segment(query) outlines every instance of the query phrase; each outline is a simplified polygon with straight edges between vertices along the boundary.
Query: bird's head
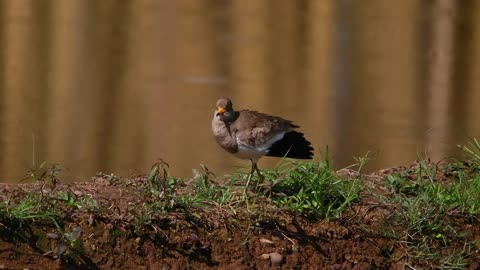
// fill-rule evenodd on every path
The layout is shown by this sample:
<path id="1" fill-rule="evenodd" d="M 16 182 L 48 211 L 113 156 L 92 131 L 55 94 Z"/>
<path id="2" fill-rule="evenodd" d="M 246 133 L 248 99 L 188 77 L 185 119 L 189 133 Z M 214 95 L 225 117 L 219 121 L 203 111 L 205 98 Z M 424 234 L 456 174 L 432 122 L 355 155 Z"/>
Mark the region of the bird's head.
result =
<path id="1" fill-rule="evenodd" d="M 216 106 L 215 117 L 217 117 L 221 120 L 225 122 L 233 121 L 235 117 L 235 114 L 231 100 L 227 98 L 221 98 L 217 101 Z"/>

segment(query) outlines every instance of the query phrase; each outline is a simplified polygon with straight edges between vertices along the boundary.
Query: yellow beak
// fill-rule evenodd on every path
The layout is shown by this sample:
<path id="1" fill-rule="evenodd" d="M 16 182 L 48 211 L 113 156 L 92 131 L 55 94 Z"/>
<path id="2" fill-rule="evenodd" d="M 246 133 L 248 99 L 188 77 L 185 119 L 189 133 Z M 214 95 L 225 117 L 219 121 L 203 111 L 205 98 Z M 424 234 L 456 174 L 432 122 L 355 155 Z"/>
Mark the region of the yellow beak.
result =
<path id="1" fill-rule="evenodd" d="M 221 115 L 223 115 L 225 112 L 226 111 L 224 107 L 217 107 L 217 112 Z"/>

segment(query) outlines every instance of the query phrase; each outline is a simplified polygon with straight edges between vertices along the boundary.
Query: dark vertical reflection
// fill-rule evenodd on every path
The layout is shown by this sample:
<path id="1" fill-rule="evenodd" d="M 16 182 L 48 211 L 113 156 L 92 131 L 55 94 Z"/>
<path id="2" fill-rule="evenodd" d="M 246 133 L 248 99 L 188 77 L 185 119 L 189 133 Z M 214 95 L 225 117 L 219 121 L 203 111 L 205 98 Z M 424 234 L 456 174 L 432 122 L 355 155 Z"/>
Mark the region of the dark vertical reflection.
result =
<path id="1" fill-rule="evenodd" d="M 467 132 L 468 136 L 475 136 L 480 137 L 480 123 L 478 120 L 478 115 L 480 115 L 480 98 L 480 77 L 477 75 L 480 74 L 480 27 L 477 26 L 480 25 L 480 1 L 471 1 L 472 9 L 469 11 L 473 14 L 470 17 L 472 25 L 471 30 L 471 35 L 470 39 L 472 44 L 469 56 L 471 69 L 467 71 L 468 73 L 468 84 L 468 105 L 469 110 L 465 116 L 467 118 L 468 128 Z"/>
<path id="2" fill-rule="evenodd" d="M 34 163 L 38 166 L 46 150 L 46 143 L 47 139 L 44 132 L 47 106 L 45 106 L 48 96 L 48 82 L 47 78 L 48 70 L 44 67 L 48 63 L 50 3 L 46 1 L 6 1 L 2 9 L 4 24 L 2 31 L 3 41 L 3 51 L 4 77 L 3 84 L 5 91 L 2 96 L 3 104 L 2 124 L 4 133 L 8 135 L 2 145 L 2 156 L 7 157 L 2 162 L 2 173 L 8 176 L 15 175 L 16 179 L 20 178 L 20 170 L 26 172 Z M 31 21 L 38 22 L 32 25 Z"/>
<path id="3" fill-rule="evenodd" d="M 232 80 L 231 82 L 233 90 L 229 97 L 236 100 L 237 105 L 247 102 L 251 105 L 249 106 L 258 108 L 267 104 L 268 100 L 263 90 L 268 87 L 267 79 L 269 67 L 267 62 L 268 58 L 268 22 L 267 17 L 269 5 L 267 1 L 232 1 L 232 24 L 234 39 L 232 46 Z M 248 98 L 254 96 L 256 99 Z"/>
<path id="4" fill-rule="evenodd" d="M 146 169 L 160 157 L 172 164 L 173 170 L 180 162 L 166 155 L 174 151 L 168 151 L 168 147 L 175 144 L 167 144 L 161 143 L 172 139 L 167 138 L 169 133 L 164 130 L 171 130 L 168 119 L 173 114 L 169 106 L 174 105 L 170 97 L 177 92 L 176 83 L 181 79 L 177 71 L 178 60 L 176 53 L 180 33 L 177 20 L 180 16 L 177 8 L 178 2 L 166 0 L 144 0 L 133 5 L 135 11 L 133 21 L 134 25 L 131 29 L 132 51 L 137 51 L 136 57 L 131 65 L 137 77 L 131 80 L 129 85 L 135 90 L 142 93 L 141 106 L 144 113 L 144 118 L 140 120 L 144 126 L 143 131 L 146 138 L 142 138 L 144 161 L 140 168 Z M 152 28 L 155 34 L 152 36 Z M 145 42 L 146 38 L 150 42 Z"/>
<path id="5" fill-rule="evenodd" d="M 336 59 L 338 52 L 336 38 L 338 33 L 336 26 L 338 20 L 337 13 L 337 2 L 333 0 L 327 1 L 311 1 L 301 8 L 308 8 L 304 19 L 306 26 L 302 27 L 306 33 L 302 36 L 304 40 L 303 49 L 306 72 L 306 76 L 305 81 L 300 84 L 305 84 L 305 88 L 296 89 L 290 90 L 296 93 L 301 92 L 305 96 L 303 101 L 293 108 L 297 113 L 294 120 L 301 121 L 302 129 L 311 141 L 315 150 L 315 154 L 318 159 L 322 159 L 325 152 L 325 145 L 329 145 L 331 151 L 336 148 L 335 143 L 337 137 L 335 132 L 336 114 L 335 108 L 337 103 L 334 97 L 336 90 L 334 84 L 337 63 Z"/>
<path id="6" fill-rule="evenodd" d="M 346 97 L 345 104 L 349 104 L 345 107 L 346 118 L 344 124 L 346 128 L 343 132 L 346 138 L 341 142 L 339 151 L 345 155 L 339 159 L 340 167 L 352 163 L 352 156 L 362 156 L 368 151 L 373 151 L 377 156 L 380 150 L 380 148 L 377 136 L 381 128 L 380 115 L 377 110 L 379 89 L 379 81 L 384 78 L 379 76 L 379 68 L 381 64 L 383 50 L 379 47 L 383 45 L 378 34 L 381 28 L 386 25 L 385 18 L 376 14 L 382 13 L 380 6 L 377 6 L 378 2 L 359 2 L 351 1 L 352 16 L 351 53 L 350 66 L 354 71 L 347 80 L 351 80 L 351 88 Z M 370 46 L 373 42 L 376 48 Z M 386 28 L 382 30 L 386 33 Z"/>
<path id="7" fill-rule="evenodd" d="M 472 77 L 472 73 L 468 72 L 473 68 L 472 63 L 475 59 L 471 57 L 476 49 L 473 37 L 473 29 L 476 27 L 474 19 L 476 14 L 473 1 L 458 1 L 458 18 L 455 25 L 456 31 L 454 34 L 455 45 L 453 53 L 455 56 L 454 68 L 452 76 L 452 119 L 452 141 L 460 143 L 465 143 L 467 138 L 475 134 L 468 134 L 468 117 L 465 117 L 470 113 L 472 105 L 475 106 L 473 102 L 472 90 L 469 86 L 470 82 L 479 76 Z"/>
<path id="8" fill-rule="evenodd" d="M 334 146 L 335 156 L 337 160 L 346 160 L 351 157 L 351 153 L 348 153 L 349 145 L 350 140 L 348 130 L 350 124 L 348 119 L 351 106 L 353 102 L 352 92 L 353 88 L 352 79 L 352 65 L 353 37 L 353 6 L 352 1 L 346 0 L 341 0 L 336 2 L 336 10 L 335 33 L 334 37 L 336 50 L 334 68 L 334 98 L 335 108 L 334 113 L 335 117 L 334 126 L 336 139 Z M 344 165 L 345 162 L 342 163 L 338 165 Z"/>
<path id="9" fill-rule="evenodd" d="M 112 30 L 112 34 L 116 36 L 112 42 L 113 54 L 108 57 L 115 62 L 111 65 L 118 65 L 124 67 L 120 70 L 115 70 L 114 78 L 115 82 L 111 81 L 116 89 L 116 100 L 113 100 L 114 104 L 114 108 L 122 108 L 119 112 L 115 112 L 111 139 L 110 144 L 110 149 L 107 149 L 110 161 L 106 168 L 114 171 L 118 168 L 139 168 L 144 162 L 145 154 L 143 144 L 143 138 L 145 137 L 144 108 L 142 105 L 142 96 L 138 92 L 144 93 L 142 78 L 138 76 L 138 72 L 135 63 L 140 54 L 135 48 L 137 41 L 132 38 L 139 29 L 135 25 L 133 18 L 134 5 L 139 2 L 132 1 L 121 7 L 114 9 L 112 14 L 116 14 L 112 21 L 116 26 Z M 140 171 L 136 169 L 129 169 L 129 172 L 139 173 Z M 122 58 L 118 59 L 118 54 L 122 54 Z"/>
<path id="10" fill-rule="evenodd" d="M 205 7 L 206 13 L 211 13 L 208 23 L 214 34 L 213 38 L 212 47 L 216 56 L 213 60 L 215 61 L 215 74 L 218 76 L 212 81 L 223 82 L 227 81 L 231 73 L 231 46 L 234 41 L 232 34 L 232 17 L 231 11 L 232 5 L 231 1 L 224 1 L 210 0 Z M 225 86 L 225 83 L 221 83 L 220 86 Z"/>
<path id="11" fill-rule="evenodd" d="M 82 160 L 81 156 L 87 151 L 92 142 L 90 138 L 91 130 L 90 126 L 84 125 L 89 114 L 88 104 L 89 100 L 85 98 L 91 90 L 86 85 L 85 67 L 88 62 L 85 56 L 85 25 L 84 21 L 88 20 L 84 2 L 55 0 L 52 4 L 51 12 L 50 43 L 49 49 L 50 53 L 49 62 L 45 67 L 49 72 L 48 76 L 49 84 L 46 128 L 44 132 L 48 138 L 47 154 L 43 158 L 48 161 L 56 161 L 66 168 L 68 172 L 76 173 L 78 164 L 87 169 L 91 168 L 92 159 Z M 89 140 L 89 144 L 84 143 Z"/>
<path id="12" fill-rule="evenodd" d="M 306 48 L 309 30 L 306 23 L 309 19 L 309 15 L 306 11 L 307 1 L 286 1 L 268 1 L 268 6 L 266 15 L 267 39 L 267 52 L 265 61 L 267 62 L 267 85 L 264 91 L 265 95 L 270 96 L 274 95 L 276 99 L 268 98 L 266 100 L 269 108 L 275 108 L 287 106 L 294 107 L 305 102 L 304 96 L 305 78 L 306 60 L 304 56 Z M 294 95 L 290 94 L 295 91 Z"/>
<path id="13" fill-rule="evenodd" d="M 115 149 L 122 149 L 120 144 L 118 144 L 118 137 L 122 131 L 125 115 L 129 110 L 125 107 L 120 106 L 124 94 L 122 91 L 122 80 L 125 75 L 125 69 L 127 66 L 126 57 L 127 59 L 126 46 L 128 45 L 126 32 L 129 21 L 129 12 L 130 1 L 125 1 L 119 2 L 114 0 L 100 1 L 91 0 L 90 2 L 90 10 L 86 13 L 91 15 L 87 27 L 86 33 L 90 42 L 87 56 L 89 60 L 90 69 L 87 71 L 92 83 L 90 90 L 91 97 L 90 101 L 94 103 L 93 109 L 96 110 L 95 116 L 99 118 L 93 124 L 98 133 L 94 144 L 97 154 L 95 157 L 97 166 L 106 170 L 112 167 L 118 153 Z M 77 136 L 82 136 L 75 131 L 72 135 Z"/>
<path id="14" fill-rule="evenodd" d="M 26 80 L 28 77 L 28 86 L 32 91 L 28 95 L 34 95 L 35 99 L 32 105 L 36 110 L 36 114 L 30 115 L 33 126 L 33 134 L 35 137 L 35 161 L 37 165 L 43 161 L 42 159 L 48 151 L 49 139 L 45 131 L 49 108 L 48 103 L 50 90 L 48 78 L 50 62 L 51 34 L 51 9 L 52 5 L 51 1 L 45 0 L 31 2 L 34 12 L 31 20 L 38 22 L 32 25 L 32 39 L 33 43 L 31 48 L 34 52 L 32 62 L 33 67 L 32 74 L 26 74 Z M 35 87 L 35 90 L 29 87 Z M 59 163 L 62 161 L 53 161 Z"/>
<path id="15" fill-rule="evenodd" d="M 417 64 L 419 68 L 418 73 L 418 79 L 416 82 L 416 86 L 419 90 L 416 96 L 415 105 L 418 108 L 419 112 L 417 116 L 418 122 L 416 132 L 416 136 L 419 147 L 417 151 L 419 155 L 424 155 L 425 151 L 425 146 L 428 142 L 427 134 L 432 131 L 431 130 L 428 119 L 428 107 L 429 97 L 426 88 L 428 80 L 428 72 L 429 60 L 431 56 L 431 52 L 429 48 L 429 45 L 431 33 L 431 3 L 427 1 L 422 1 L 419 5 L 419 14 L 422 14 L 419 19 L 419 25 L 416 33 L 417 45 L 416 49 L 419 53 L 419 56 L 417 60 Z"/>
<path id="16" fill-rule="evenodd" d="M 5 145 L 7 137 L 4 127 L 6 122 L 4 117 L 5 113 L 5 100 L 4 98 L 6 89 L 5 84 L 6 79 L 5 64 L 5 55 L 6 51 L 5 38 L 5 30 L 6 26 L 5 13 L 5 1 L 0 1 L 0 171 L 5 171 L 6 159 L 3 154 L 3 149 L 5 149 Z M 7 180 L 2 178 L 6 175 L 0 174 L 0 182 Z"/>
<path id="17" fill-rule="evenodd" d="M 428 124 L 431 128 L 427 134 L 427 144 L 429 156 L 436 160 L 446 156 L 450 153 L 455 146 L 448 143 L 453 141 L 453 131 L 454 121 L 452 113 L 455 108 L 453 103 L 454 91 L 453 77 L 456 66 L 455 43 L 456 24 L 458 16 L 457 10 L 458 2 L 454 0 L 437 0 L 432 2 L 430 31 L 428 46 L 430 51 L 429 55 L 427 79 L 425 88 L 428 92 L 427 113 Z"/>

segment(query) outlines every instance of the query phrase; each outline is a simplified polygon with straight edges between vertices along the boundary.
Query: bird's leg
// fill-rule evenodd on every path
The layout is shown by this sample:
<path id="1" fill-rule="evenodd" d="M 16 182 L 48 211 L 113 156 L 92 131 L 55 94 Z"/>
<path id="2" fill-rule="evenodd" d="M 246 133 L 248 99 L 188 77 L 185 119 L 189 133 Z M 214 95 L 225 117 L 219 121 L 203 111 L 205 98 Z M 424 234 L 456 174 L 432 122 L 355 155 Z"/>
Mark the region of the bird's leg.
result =
<path id="1" fill-rule="evenodd" d="M 257 165 L 255 163 L 255 169 L 259 177 L 259 183 L 263 183 L 265 178 L 261 173 Z"/>
<path id="2" fill-rule="evenodd" d="M 259 179 L 257 182 L 256 186 L 255 187 L 255 193 L 259 191 L 258 190 L 259 184 L 263 184 L 265 178 L 264 177 L 261 173 L 257 165 L 255 163 L 255 169 L 258 175 Z"/>
<path id="3" fill-rule="evenodd" d="M 254 173 L 257 168 L 257 167 L 256 163 L 252 160 L 251 159 L 252 164 L 252 168 L 250 173 L 248 177 L 246 185 L 245 190 L 246 191 L 248 187 L 252 177 Z"/>

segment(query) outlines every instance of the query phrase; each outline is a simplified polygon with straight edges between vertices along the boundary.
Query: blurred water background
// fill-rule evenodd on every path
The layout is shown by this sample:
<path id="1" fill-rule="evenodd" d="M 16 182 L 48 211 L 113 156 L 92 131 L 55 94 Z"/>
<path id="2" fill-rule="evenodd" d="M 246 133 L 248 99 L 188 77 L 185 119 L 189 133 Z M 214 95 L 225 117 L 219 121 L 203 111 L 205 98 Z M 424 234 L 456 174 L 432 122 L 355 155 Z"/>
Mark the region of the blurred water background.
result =
<path id="1" fill-rule="evenodd" d="M 18 182 L 32 166 L 37 166 L 44 161 L 60 164 L 64 169 L 62 181 L 86 181 L 98 171 L 123 175 L 145 173 L 159 157 L 170 163 L 170 175 L 187 178 L 202 163 L 218 175 L 237 172 L 240 165 L 248 168 L 249 162 L 238 160 L 220 149 L 213 140 L 210 124 L 217 97 L 231 97 L 237 109 L 250 108 L 296 121 L 316 149 L 316 158 L 320 159 L 328 144 L 336 169 L 355 163 L 353 158 L 370 153 L 369 170 L 411 163 L 419 156 L 429 156 L 435 161 L 460 155 L 457 146 L 480 132 L 480 1 L 434 0 L 430 1 L 410 0 L 397 1 L 309 0 L 230 1 L 226 0 L 195 1 L 145 0 L 126 1 L 108 0 L 0 0 L 0 182 Z M 279 159 L 265 158 L 259 164 L 261 168 L 277 166 Z"/>

